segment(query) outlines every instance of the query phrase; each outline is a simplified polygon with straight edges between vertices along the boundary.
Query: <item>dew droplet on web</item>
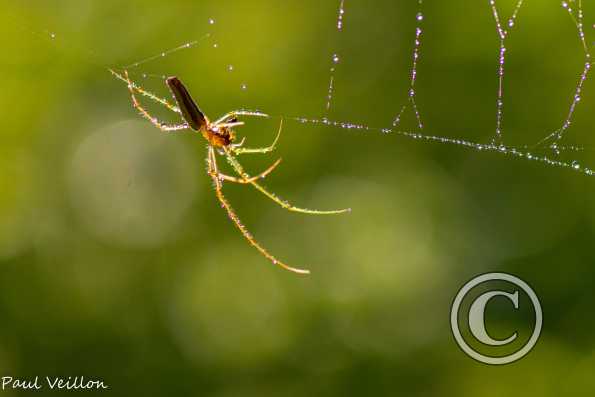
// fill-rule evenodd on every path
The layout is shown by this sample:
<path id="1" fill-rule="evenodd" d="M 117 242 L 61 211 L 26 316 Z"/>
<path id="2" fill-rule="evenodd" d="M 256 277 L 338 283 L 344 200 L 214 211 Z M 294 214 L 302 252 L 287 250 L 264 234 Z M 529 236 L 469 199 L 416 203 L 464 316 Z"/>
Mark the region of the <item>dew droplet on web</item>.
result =
<path id="1" fill-rule="evenodd" d="M 419 133 L 411 133 L 399 131 L 388 128 L 378 129 L 358 124 L 333 121 L 326 117 L 319 119 L 294 118 L 297 122 L 304 123 L 319 124 L 352 130 L 371 131 L 377 131 L 385 134 L 394 133 L 417 140 L 430 141 L 463 146 L 480 151 L 491 151 L 552 166 L 562 167 L 580 172 L 589 175 L 595 174 L 593 170 L 584 167 L 578 162 L 565 162 L 540 154 L 533 154 L 503 145 L 497 138 L 490 144 L 482 144 L 460 139 L 438 136 L 432 136 Z M 415 43 L 411 76 L 411 83 L 409 88 L 407 105 L 412 107 L 417 117 L 420 130 L 423 129 L 416 103 L 415 83 L 417 76 L 417 64 L 420 58 L 420 51 L 422 40 L 422 22 L 426 18 L 420 10 L 415 15 L 417 21 Z M 518 0 L 513 16 L 507 20 L 501 19 L 495 7 L 496 1 L 490 0 L 496 19 L 500 41 L 499 66 L 501 66 L 498 75 L 501 84 L 504 78 L 504 67 L 507 48 L 504 43 L 509 33 L 501 25 L 511 28 L 516 25 L 516 14 L 524 1 Z M 338 64 L 345 61 L 336 53 L 331 53 L 330 77 L 327 99 L 326 114 L 330 110 L 334 92 L 335 74 Z M 502 132 L 502 121 L 504 104 L 502 88 L 500 87 L 497 98 L 497 137 L 499 138 Z M 581 99 L 581 88 L 586 78 L 586 73 L 591 67 L 589 50 L 585 48 L 586 54 L 585 69 L 574 98 L 575 106 Z M 341 1 L 337 26 L 339 31 L 343 29 L 344 0 Z M 579 36 L 584 40 L 584 36 L 580 31 L 582 27 L 581 18 L 578 13 L 576 25 L 579 30 Z M 577 3 L 562 1 L 563 7 L 569 11 Z M 553 145 L 549 147 L 556 154 L 561 152 L 557 145 Z M 235 70 L 234 66 L 230 64 L 226 66 L 229 73 Z M 244 92 L 248 86 L 244 83 L 240 83 L 240 88 Z M 218 43 L 213 43 L 212 48 L 218 48 Z M 566 123 L 563 132 L 571 123 Z M 421 8 L 422 0 L 417 1 Z M 530 145 L 523 148 L 528 149 Z M 577 12 L 580 12 L 580 5 Z M 543 146 L 540 150 L 547 147 Z"/>
<path id="2" fill-rule="evenodd" d="M 571 165 L 575 170 L 579 170 L 580 168 L 581 167 L 579 162 L 577 161 L 573 161 Z"/>
<path id="3" fill-rule="evenodd" d="M 344 0 L 341 0 L 341 2 L 339 8 L 338 16 L 337 21 L 337 29 L 340 31 L 342 31 L 343 27 L 343 21 L 345 12 L 345 8 Z"/>
<path id="4" fill-rule="evenodd" d="M 214 25 L 215 24 L 215 20 L 213 18 L 209 18 L 208 22 L 210 25 Z"/>
<path id="5" fill-rule="evenodd" d="M 50 38 L 53 39 L 56 37 L 56 34 L 52 32 L 50 32 Z"/>

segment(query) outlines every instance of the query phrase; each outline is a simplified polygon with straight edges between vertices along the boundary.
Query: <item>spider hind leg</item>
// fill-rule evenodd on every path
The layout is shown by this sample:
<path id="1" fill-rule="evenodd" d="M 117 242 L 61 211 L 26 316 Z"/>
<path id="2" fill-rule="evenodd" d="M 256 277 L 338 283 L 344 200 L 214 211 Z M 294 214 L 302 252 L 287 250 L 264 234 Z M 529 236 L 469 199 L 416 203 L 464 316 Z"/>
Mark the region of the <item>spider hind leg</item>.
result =
<path id="1" fill-rule="evenodd" d="M 242 184 L 250 184 L 260 179 L 264 179 L 267 176 L 283 161 L 279 159 L 263 172 L 259 174 L 248 179 L 235 177 L 226 175 L 219 172 L 218 174 L 221 179 L 231 182 Z"/>
<path id="2" fill-rule="evenodd" d="M 261 245 L 256 241 L 252 235 L 243 224 L 223 194 L 221 181 L 218 177 L 219 173 L 213 148 L 209 145 L 209 149 L 207 161 L 209 174 L 213 180 L 217 198 L 222 206 L 226 211 L 229 217 L 245 238 L 251 245 L 259 251 L 261 255 L 268 259 L 274 264 L 286 270 L 299 274 L 310 274 L 309 270 L 295 268 L 290 266 L 279 260 L 271 254 Z"/>
<path id="3" fill-rule="evenodd" d="M 333 215 L 352 212 L 350 208 L 338 210 L 315 210 L 297 207 L 281 199 L 275 194 L 271 192 L 255 181 L 253 179 L 250 175 L 245 172 L 242 166 L 232 154 L 230 149 L 226 147 L 223 147 L 227 160 L 241 178 L 245 180 L 251 180 L 250 184 L 263 194 L 286 210 L 293 212 L 314 215 Z"/>

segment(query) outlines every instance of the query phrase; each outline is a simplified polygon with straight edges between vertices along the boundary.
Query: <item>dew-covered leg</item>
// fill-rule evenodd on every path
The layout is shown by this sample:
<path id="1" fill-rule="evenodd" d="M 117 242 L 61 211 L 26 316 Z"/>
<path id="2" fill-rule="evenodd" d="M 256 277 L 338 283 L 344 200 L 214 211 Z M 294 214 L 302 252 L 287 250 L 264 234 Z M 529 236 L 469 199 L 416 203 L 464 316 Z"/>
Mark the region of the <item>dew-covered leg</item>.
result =
<path id="1" fill-rule="evenodd" d="M 242 154 L 257 154 L 255 153 L 264 154 L 269 153 L 275 150 L 276 146 L 281 134 L 283 126 L 283 120 L 281 120 L 278 132 L 273 142 L 270 146 L 261 148 L 244 148 L 240 146 L 236 147 L 232 147 L 233 154 L 239 155 Z"/>
<path id="2" fill-rule="evenodd" d="M 112 69 L 108 70 L 118 79 L 126 83 L 129 87 L 131 86 L 135 91 L 144 96 L 164 106 L 175 113 L 180 114 L 180 111 L 178 107 L 172 104 L 165 99 L 161 98 L 154 94 L 142 88 L 128 78 L 119 73 Z M 127 75 L 127 72 L 124 73 Z"/>
<path id="3" fill-rule="evenodd" d="M 138 110 L 143 117 L 149 121 L 155 126 L 161 130 L 165 132 L 178 131 L 187 129 L 188 127 L 187 123 L 177 124 L 169 124 L 161 122 L 157 118 L 152 116 L 146 109 L 144 109 L 136 97 L 134 88 L 133 84 L 130 80 L 127 72 L 125 72 L 125 78 L 128 83 L 128 86 L 134 107 Z"/>
<path id="4" fill-rule="evenodd" d="M 276 162 L 263 172 L 259 174 L 248 179 L 240 178 L 226 175 L 222 173 L 219 173 L 219 177 L 224 180 L 231 182 L 242 184 L 250 184 L 260 179 L 264 179 L 268 175 L 280 164 L 281 160 L 279 158 Z"/>
<path id="5" fill-rule="evenodd" d="M 218 124 L 230 121 L 231 120 L 235 120 L 239 117 L 242 116 L 252 117 L 269 118 L 269 115 L 258 111 L 240 110 L 236 110 L 225 114 L 213 123 Z"/>
<path id="6" fill-rule="evenodd" d="M 333 210 L 328 211 L 314 210 L 296 207 L 278 197 L 274 193 L 270 192 L 261 185 L 254 181 L 249 183 L 259 191 L 275 202 L 283 208 L 289 211 L 307 214 L 318 215 L 330 215 L 351 212 L 351 209 Z M 246 173 L 240 163 L 237 161 L 228 148 L 224 147 L 227 160 L 234 169 L 243 179 L 248 180 L 252 179 L 250 175 Z"/>
<path id="7" fill-rule="evenodd" d="M 239 143 L 235 144 L 231 144 L 230 147 L 233 148 L 239 148 L 243 146 L 246 140 L 246 137 L 243 137 L 241 141 Z"/>
<path id="8" fill-rule="evenodd" d="M 217 127 L 230 128 L 234 128 L 236 127 L 245 125 L 245 123 L 243 122 L 227 122 L 229 123 L 224 123 L 216 124 Z"/>
<path id="9" fill-rule="evenodd" d="M 290 266 L 280 261 L 270 253 L 256 241 L 252 235 L 243 224 L 223 194 L 221 181 L 218 177 L 219 173 L 213 148 L 209 146 L 209 152 L 207 161 L 209 173 L 213 181 L 217 197 L 221 205 L 226 211 L 229 217 L 242 234 L 247 241 L 262 254 L 265 258 L 269 259 L 272 263 L 292 272 L 300 274 L 309 274 L 309 270 L 298 269 Z"/>

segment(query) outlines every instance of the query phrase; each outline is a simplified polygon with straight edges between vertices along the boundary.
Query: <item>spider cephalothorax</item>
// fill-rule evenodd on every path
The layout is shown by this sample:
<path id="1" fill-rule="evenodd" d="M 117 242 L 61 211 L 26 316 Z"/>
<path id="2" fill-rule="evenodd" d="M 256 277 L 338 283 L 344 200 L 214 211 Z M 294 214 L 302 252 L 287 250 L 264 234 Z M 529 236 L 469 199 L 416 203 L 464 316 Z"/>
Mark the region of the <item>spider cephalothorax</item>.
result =
<path id="1" fill-rule="evenodd" d="M 217 147 L 222 147 L 231 145 L 235 139 L 235 133 L 228 127 L 209 126 L 205 129 L 201 131 L 203 135 L 209 142 L 212 146 Z"/>
<path id="2" fill-rule="evenodd" d="M 243 168 L 235 156 L 243 154 L 258 153 L 268 153 L 273 151 L 282 130 L 282 120 L 276 138 L 270 146 L 261 148 L 243 148 L 244 139 L 239 143 L 235 144 L 235 135 L 233 128 L 245 124 L 237 119 L 242 116 L 251 117 L 270 117 L 264 113 L 249 111 L 231 111 L 212 123 L 202 111 L 190 95 L 183 83 L 176 77 L 167 78 L 166 82 L 177 104 L 175 106 L 140 87 L 131 81 L 127 71 L 120 73 L 110 70 L 115 77 L 127 83 L 134 107 L 139 111 L 141 115 L 162 131 L 170 132 L 175 131 L 191 130 L 199 132 L 208 142 L 208 153 L 207 157 L 208 173 L 212 179 L 218 200 L 236 226 L 251 245 L 255 247 L 260 253 L 275 264 L 297 273 L 306 274 L 310 271 L 291 267 L 278 260 L 256 241 L 240 220 L 223 194 L 222 189 L 224 181 L 251 185 L 282 207 L 290 211 L 308 214 L 321 215 L 346 213 L 351 209 L 325 211 L 304 209 L 291 205 L 263 187 L 257 181 L 264 178 L 278 166 L 281 160 L 279 159 L 263 172 L 255 176 L 250 176 Z M 170 124 L 161 122 L 144 109 L 136 97 L 136 92 L 163 105 L 182 117 L 184 123 L 178 124 Z M 223 155 L 238 176 L 230 176 L 220 172 L 217 163 L 216 154 Z"/>

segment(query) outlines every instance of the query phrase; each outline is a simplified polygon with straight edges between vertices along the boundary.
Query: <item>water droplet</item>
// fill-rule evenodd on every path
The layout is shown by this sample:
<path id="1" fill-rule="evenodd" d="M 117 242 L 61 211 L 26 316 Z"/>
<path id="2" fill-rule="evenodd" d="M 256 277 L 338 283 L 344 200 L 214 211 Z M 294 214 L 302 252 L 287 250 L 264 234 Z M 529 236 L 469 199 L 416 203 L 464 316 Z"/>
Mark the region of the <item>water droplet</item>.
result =
<path id="1" fill-rule="evenodd" d="M 577 161 L 573 161 L 571 165 L 573 169 L 578 170 L 581 168 L 580 163 Z"/>
<path id="2" fill-rule="evenodd" d="M 215 20 L 212 18 L 211 17 L 208 21 L 208 22 L 210 25 L 214 25 L 215 24 Z"/>
<path id="3" fill-rule="evenodd" d="M 213 46 L 213 48 L 216 48 L 214 49 L 218 48 L 218 43 L 214 43 Z"/>
<path id="4" fill-rule="evenodd" d="M 422 21 L 424 19 L 424 15 L 420 12 L 418 14 L 417 12 L 416 18 L 418 21 Z"/>
<path id="5" fill-rule="evenodd" d="M 227 70 L 230 72 L 232 72 L 234 70 L 234 66 L 230 64 L 230 65 L 227 66 Z"/>
<path id="6" fill-rule="evenodd" d="M 56 37 L 56 34 L 52 32 L 50 32 L 50 38 L 53 39 Z"/>
<path id="7" fill-rule="evenodd" d="M 509 20 L 508 25 L 511 29 L 514 25 L 514 20 L 510 19 L 512 20 Z"/>
<path id="8" fill-rule="evenodd" d="M 338 54 L 334 54 L 332 59 L 333 61 L 333 63 L 338 64 L 340 61 L 340 56 L 339 58 Z"/>
<path id="9" fill-rule="evenodd" d="M 248 87 L 247 88 L 247 84 L 243 83 L 241 85 L 241 90 L 246 91 Z"/>
<path id="10" fill-rule="evenodd" d="M 563 8 L 567 9 L 568 7 L 568 3 L 566 1 L 562 1 L 561 5 L 562 5 Z"/>

